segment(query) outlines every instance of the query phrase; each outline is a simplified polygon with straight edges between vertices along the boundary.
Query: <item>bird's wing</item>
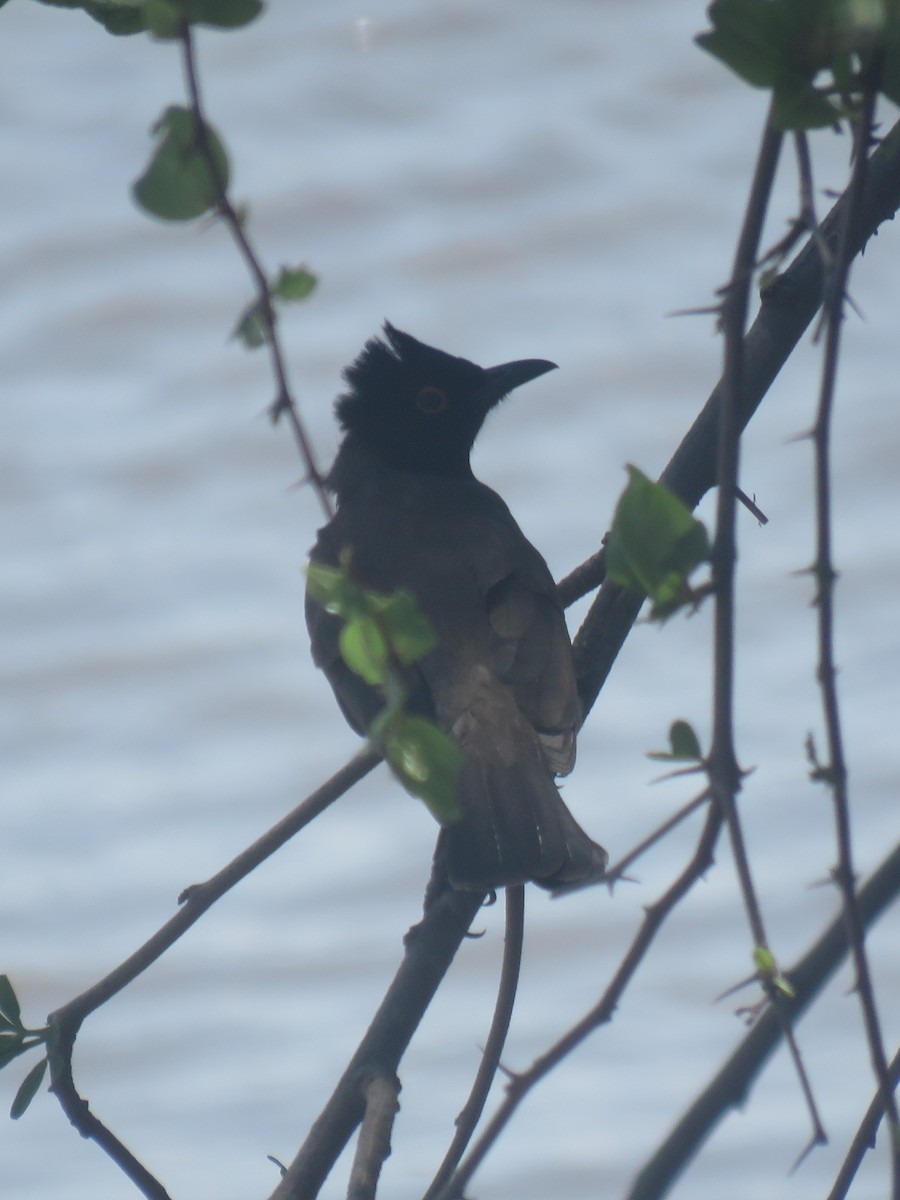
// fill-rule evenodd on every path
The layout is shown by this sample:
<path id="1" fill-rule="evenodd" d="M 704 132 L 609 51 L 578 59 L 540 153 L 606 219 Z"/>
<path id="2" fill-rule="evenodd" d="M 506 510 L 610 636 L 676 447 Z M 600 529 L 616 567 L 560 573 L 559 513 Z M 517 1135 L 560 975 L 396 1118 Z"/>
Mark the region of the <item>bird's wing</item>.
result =
<path id="1" fill-rule="evenodd" d="M 494 666 L 499 678 L 512 689 L 519 709 L 538 733 L 547 763 L 554 774 L 566 774 L 574 767 L 576 733 L 581 715 L 568 632 L 550 573 L 536 572 L 529 563 L 529 569 L 517 568 L 490 586 L 485 597 L 486 612 L 491 631 Z"/>

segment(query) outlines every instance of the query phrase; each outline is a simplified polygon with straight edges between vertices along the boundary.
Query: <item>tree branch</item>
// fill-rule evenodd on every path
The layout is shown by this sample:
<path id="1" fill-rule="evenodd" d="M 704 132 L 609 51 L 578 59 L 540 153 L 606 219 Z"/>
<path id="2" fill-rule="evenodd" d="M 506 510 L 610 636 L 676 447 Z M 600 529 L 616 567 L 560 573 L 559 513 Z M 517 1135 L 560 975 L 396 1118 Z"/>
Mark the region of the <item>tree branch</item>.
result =
<path id="1" fill-rule="evenodd" d="M 362 1119 L 365 1107 L 364 1087 L 373 1076 L 394 1074 L 406 1049 L 485 897 L 479 892 L 456 892 L 448 887 L 433 896 L 421 923 L 411 928 L 405 939 L 405 954 L 400 967 L 362 1041 L 304 1143 L 273 1193 L 270 1200 L 313 1200 L 346 1144 Z"/>
<path id="2" fill-rule="evenodd" d="M 849 200 L 842 195 L 793 263 L 762 293 L 760 311 L 743 341 L 743 391 L 737 418 L 741 429 L 745 428 L 822 303 L 824 279 L 821 245 L 833 249 Z M 607 580 L 595 599 L 574 641 L 580 697 L 586 714 L 592 708 L 644 600 Z M 715 483 L 715 449 L 718 433 L 718 414 L 723 384 L 720 380 L 659 479 L 692 509 Z M 883 221 L 893 218 L 900 204 L 900 125 L 898 121 L 870 159 L 864 194 L 857 218 L 848 232 L 850 254 L 856 256 Z M 594 555 L 560 582 L 560 594 L 567 605 L 597 586 L 602 578 L 603 552 Z"/>
<path id="3" fill-rule="evenodd" d="M 661 1200 L 728 1110 L 742 1105 L 754 1081 L 783 1038 L 783 1029 L 776 1013 L 771 1006 L 765 1009 L 753 1027 L 641 1170 L 627 1196 L 627 1200 Z M 784 973 L 795 995 L 788 1003 L 792 1020 L 796 1021 L 810 1005 L 826 982 L 846 958 L 849 946 L 845 924 L 840 916 L 834 919 L 812 947 L 795 966 Z M 900 848 L 898 844 L 858 892 L 859 912 L 866 928 L 871 927 L 881 914 L 900 893 Z"/>

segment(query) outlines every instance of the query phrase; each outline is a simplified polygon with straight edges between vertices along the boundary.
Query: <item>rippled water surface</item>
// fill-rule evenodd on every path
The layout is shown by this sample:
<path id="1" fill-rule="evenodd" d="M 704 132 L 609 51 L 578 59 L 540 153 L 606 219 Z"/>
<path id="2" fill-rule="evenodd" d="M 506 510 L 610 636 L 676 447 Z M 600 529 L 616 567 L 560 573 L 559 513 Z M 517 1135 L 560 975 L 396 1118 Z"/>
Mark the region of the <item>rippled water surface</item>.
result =
<path id="1" fill-rule="evenodd" d="M 341 764 L 356 745 L 309 660 L 301 614 L 302 563 L 321 518 L 289 439 L 263 416 L 273 388 L 263 353 L 247 354 L 226 337 L 249 294 L 242 266 L 220 228 L 160 226 L 135 211 L 127 190 L 149 153 L 148 127 L 183 91 L 175 48 L 141 39 L 113 40 L 82 15 L 13 0 L 0 13 L 0 380 L 0 650 L 3 783 L 0 819 L 0 967 L 14 977 L 32 1022 L 100 977 L 166 920 L 185 884 L 207 877 Z M 233 150 L 236 193 L 267 263 L 308 261 L 323 281 L 315 297 L 283 322 L 292 376 L 323 463 L 336 445 L 330 405 L 343 367 L 384 319 L 477 362 L 547 356 L 562 368 L 518 393 L 492 418 L 476 454 L 476 472 L 499 489 L 560 576 L 598 546 L 630 461 L 658 473 L 717 377 L 720 349 L 709 319 L 666 315 L 708 303 L 727 271 L 765 105 L 692 45 L 704 7 L 653 0 L 297 4 L 273 0 L 264 19 L 239 35 L 201 34 L 198 47 L 210 112 Z M 276 1183 L 266 1153 L 289 1160 L 354 1046 L 397 963 L 402 931 L 417 918 L 434 832 L 430 819 L 378 772 L 217 906 L 174 950 L 85 1027 L 76 1074 L 94 1107 L 179 1197 L 261 1197 Z M 616 1197 L 743 1032 L 732 1003 L 712 1000 L 749 970 L 750 944 L 726 849 L 714 870 L 669 925 L 609 1026 L 541 1086 L 517 1116 L 471 1190 L 483 1198 Z M 809 786 L 802 741 L 819 728 L 810 581 L 794 573 L 811 561 L 810 447 L 791 438 L 809 426 L 815 398 L 816 352 L 807 343 L 774 389 L 747 436 L 743 480 L 771 518 L 765 529 L 742 517 L 738 712 L 747 833 L 773 944 L 789 964 L 837 911 L 831 890 L 813 887 L 835 860 L 824 795 Z M 866 320 L 849 320 L 835 438 L 840 657 L 859 871 L 867 874 L 896 839 L 898 623 L 897 230 L 887 225 L 857 269 L 852 293 Z M 634 633 L 586 729 L 566 800 L 617 857 L 691 794 L 691 780 L 654 787 L 645 750 L 662 745 L 670 720 L 683 715 L 709 738 L 709 621 L 707 614 Z M 796 1081 L 781 1055 L 674 1192 L 686 1200 L 823 1196 L 872 1086 L 846 969 L 799 1031 L 832 1142 L 787 1178 L 809 1132 Z M 522 992 L 505 1061 L 523 1068 L 597 999 L 649 904 L 683 863 L 690 838 L 679 836 L 645 861 L 637 885 L 556 902 L 531 892 Z M 466 945 L 409 1056 L 385 1195 L 420 1196 L 441 1153 L 486 1032 L 502 934 L 500 905 L 478 921 L 486 937 Z M 135 1191 L 43 1098 L 19 1125 L 0 1125 L 5 1194 L 31 1200 L 119 1200 Z M 889 1046 L 900 1028 L 897 920 L 886 916 L 872 942 Z M 821 134 L 817 184 L 840 187 L 847 140 Z M 884 1195 L 885 1149 L 880 1145 L 854 1193 L 864 1200 Z M 789 165 L 769 232 L 778 237 L 793 207 Z M 9 1105 L 17 1068 L 3 1074 L 0 1101 Z"/>

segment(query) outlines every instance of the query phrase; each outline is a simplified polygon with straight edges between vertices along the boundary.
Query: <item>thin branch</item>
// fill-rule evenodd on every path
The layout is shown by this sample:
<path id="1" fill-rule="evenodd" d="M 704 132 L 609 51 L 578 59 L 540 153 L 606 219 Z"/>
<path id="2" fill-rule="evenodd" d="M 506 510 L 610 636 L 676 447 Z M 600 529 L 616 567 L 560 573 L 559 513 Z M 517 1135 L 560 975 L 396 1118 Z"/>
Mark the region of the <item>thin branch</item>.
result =
<path id="1" fill-rule="evenodd" d="M 701 807 L 708 803 L 710 798 L 708 788 L 680 808 L 608 869 L 604 880 L 610 887 L 625 876 L 627 869 L 654 845 Z"/>
<path id="2" fill-rule="evenodd" d="M 422 1200 L 435 1200 L 444 1185 L 458 1165 L 482 1114 L 489 1092 L 497 1071 L 510 1024 L 518 983 L 522 952 L 524 927 L 524 886 L 519 885 L 506 888 L 506 931 L 499 989 L 490 1031 L 469 1098 L 456 1120 L 456 1131 L 443 1161 Z"/>
<path id="3" fill-rule="evenodd" d="M 626 1200 L 660 1200 L 664 1197 L 728 1111 L 743 1104 L 753 1083 L 783 1038 L 783 1028 L 777 1013 L 769 1005 L 711 1081 L 694 1101 L 639 1173 Z M 837 917 L 796 965 L 784 973 L 794 993 L 790 1003 L 791 1018 L 796 1020 L 811 1004 L 828 980 L 842 964 L 848 952 L 847 930 L 841 917 Z M 900 893 L 900 848 L 898 844 L 858 892 L 859 911 L 866 928 L 870 928 Z"/>
<path id="4" fill-rule="evenodd" d="M 816 547 L 818 680 L 821 692 L 829 761 L 821 776 L 828 781 L 832 795 L 838 858 L 833 874 L 841 893 L 856 975 L 856 990 L 859 997 L 871 1063 L 881 1095 L 881 1101 L 893 1130 L 891 1166 L 893 1200 L 900 1200 L 900 1115 L 890 1082 L 889 1069 L 856 899 L 852 846 L 848 777 L 836 680 L 837 672 L 834 641 L 836 572 L 832 550 L 831 471 L 831 427 L 845 303 L 851 263 L 851 235 L 864 194 L 877 91 L 877 63 L 873 69 L 855 128 L 853 170 L 848 191 L 848 202 L 835 257 L 825 308 L 825 340 L 819 403 L 813 438 L 815 453 Z"/>
<path id="5" fill-rule="evenodd" d="M 135 952 L 100 981 L 50 1015 L 52 1091 L 69 1119 L 82 1136 L 93 1139 L 121 1168 L 151 1200 L 167 1200 L 165 1190 L 89 1109 L 88 1103 L 78 1093 L 72 1073 L 72 1060 L 77 1034 L 86 1017 L 142 974 L 167 950 L 221 897 L 379 763 L 379 757 L 370 751 L 357 756 L 260 838 L 206 882 L 186 889 L 181 909 Z"/>
<path id="6" fill-rule="evenodd" d="M 195 121 L 198 150 L 203 155 L 213 183 L 218 213 L 225 223 L 250 273 L 256 293 L 258 310 L 266 329 L 266 338 L 277 388 L 276 397 L 270 409 L 270 417 L 274 423 L 284 414 L 288 419 L 307 474 L 307 478 L 314 488 L 326 518 L 333 516 L 333 507 L 296 403 L 292 395 L 277 327 L 277 319 L 266 274 L 247 236 L 242 219 L 230 201 L 217 161 L 210 147 L 196 64 L 192 26 L 186 19 L 181 25 L 180 41 L 186 85 Z"/>
<path id="7" fill-rule="evenodd" d="M 655 937 L 667 918 L 712 863 L 714 849 L 722 824 L 719 809 L 711 807 L 691 860 L 660 899 L 646 909 L 644 918 L 633 941 L 598 1003 L 570 1030 L 524 1072 L 511 1077 L 505 1098 L 466 1158 L 434 1200 L 458 1200 L 480 1164 L 502 1133 L 526 1095 L 592 1033 L 610 1020 L 624 992 L 647 953 Z"/>
<path id="8" fill-rule="evenodd" d="M 883 1089 L 879 1087 L 862 1120 L 848 1150 L 827 1200 L 844 1200 L 855 1176 L 867 1151 L 874 1147 L 877 1131 L 885 1112 L 883 1100 Z M 900 1051 L 896 1051 L 889 1067 L 889 1081 L 893 1090 L 900 1084 Z M 894 1135 L 891 1153 L 896 1155 L 896 1135 Z M 887 1136 L 891 1137 L 890 1129 Z"/>
<path id="9" fill-rule="evenodd" d="M 396 1075 L 375 1075 L 363 1087 L 365 1111 L 362 1121 L 347 1192 L 348 1200 L 374 1200 L 382 1166 L 391 1153 L 391 1131 L 399 1106 L 400 1083 Z"/>
<path id="10" fill-rule="evenodd" d="M 295 1158 L 274 1191 L 270 1200 L 313 1200 L 365 1113 L 364 1086 L 373 1075 L 394 1075 L 404 1053 L 484 899 L 482 893 L 455 891 L 447 887 L 433 895 L 420 924 L 411 928 L 405 939 L 405 956 L 371 1024 L 338 1083 Z"/>
<path id="11" fill-rule="evenodd" d="M 373 769 L 382 760 L 374 752 L 366 751 L 356 756 L 255 842 L 204 883 L 192 885 L 182 893 L 182 905 L 178 912 L 136 951 L 110 973 L 87 990 L 52 1013 L 47 1022 L 61 1029 L 76 1030 L 86 1017 L 139 976 L 183 935 L 214 903 Z"/>
<path id="12" fill-rule="evenodd" d="M 731 279 L 723 300 L 722 323 L 725 342 L 725 359 L 717 451 L 717 516 L 712 568 L 715 597 L 714 632 L 714 692 L 712 745 L 708 760 L 710 791 L 727 824 L 738 879 L 756 952 L 765 952 L 774 963 L 755 889 L 736 799 L 742 782 L 734 742 L 734 707 L 736 517 L 741 425 L 738 414 L 744 407 L 744 341 L 749 301 L 749 289 L 784 135 L 773 125 L 770 113 L 763 134 L 745 216 L 735 254 Z M 772 974 L 760 972 L 768 996 L 781 1021 L 812 1123 L 810 1147 L 827 1140 L 799 1049 L 792 1031 L 786 1002 Z"/>
<path id="13" fill-rule="evenodd" d="M 161 1183 L 90 1110 L 87 1101 L 80 1097 L 74 1083 L 71 1067 L 71 1043 L 62 1046 L 57 1041 L 57 1051 L 62 1057 L 54 1072 L 54 1077 L 50 1089 L 56 1096 L 64 1112 L 81 1136 L 91 1139 L 120 1169 L 147 1200 L 171 1200 L 170 1195 Z"/>

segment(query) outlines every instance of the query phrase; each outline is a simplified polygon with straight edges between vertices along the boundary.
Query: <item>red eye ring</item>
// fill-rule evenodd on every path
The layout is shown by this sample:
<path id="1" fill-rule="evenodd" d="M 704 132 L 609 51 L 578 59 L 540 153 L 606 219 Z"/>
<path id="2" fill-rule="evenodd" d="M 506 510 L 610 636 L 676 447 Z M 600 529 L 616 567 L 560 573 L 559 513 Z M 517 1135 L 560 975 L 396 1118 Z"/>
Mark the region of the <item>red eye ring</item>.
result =
<path id="1" fill-rule="evenodd" d="M 419 410 L 426 414 L 431 415 L 439 413 L 447 407 L 448 399 L 446 392 L 434 385 L 426 385 L 420 389 L 415 398 L 415 403 Z"/>

